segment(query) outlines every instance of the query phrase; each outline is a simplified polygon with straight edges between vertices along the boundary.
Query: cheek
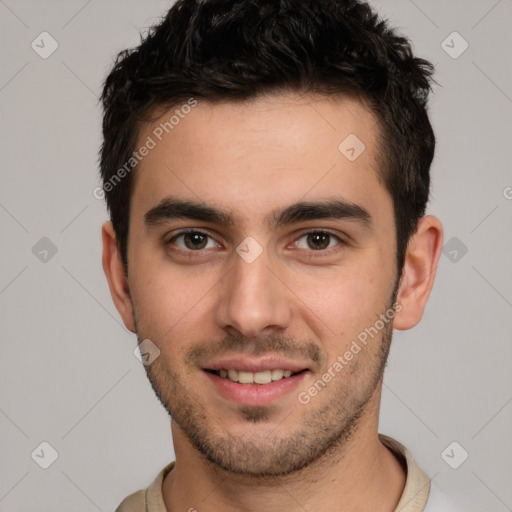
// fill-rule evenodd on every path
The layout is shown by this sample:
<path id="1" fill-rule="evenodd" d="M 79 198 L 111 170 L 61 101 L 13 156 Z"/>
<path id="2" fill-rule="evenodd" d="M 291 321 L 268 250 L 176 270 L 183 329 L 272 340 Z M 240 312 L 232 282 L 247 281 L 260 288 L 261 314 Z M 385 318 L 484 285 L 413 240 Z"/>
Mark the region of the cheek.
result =
<path id="1" fill-rule="evenodd" d="M 337 349 L 348 343 L 367 327 L 372 325 L 387 306 L 387 296 L 391 291 L 388 287 L 388 283 L 384 282 L 383 275 L 376 270 L 361 266 L 357 269 L 341 269 L 337 272 L 314 279 L 302 279 L 300 288 L 301 308 L 301 316 L 307 318 L 317 326 L 315 330 L 319 338 L 325 340 L 331 338 Z"/>
<path id="2" fill-rule="evenodd" d="M 211 301 L 214 296 L 215 286 L 219 278 L 215 273 L 198 267 L 173 266 L 157 259 L 142 258 L 132 266 L 130 289 L 137 316 L 137 325 L 140 335 L 168 344 L 169 339 L 183 338 L 186 332 L 186 338 L 196 339 L 201 325 L 206 325 L 207 308 L 211 306 Z"/>
<path id="3" fill-rule="evenodd" d="M 151 271 L 138 271 L 134 268 L 132 273 L 130 286 L 132 299 L 136 311 L 139 331 L 145 336 L 149 337 L 153 336 L 159 337 L 175 325 L 185 313 L 186 302 L 182 294 L 182 287 L 179 282 L 162 272 L 157 267 L 148 265 Z"/>

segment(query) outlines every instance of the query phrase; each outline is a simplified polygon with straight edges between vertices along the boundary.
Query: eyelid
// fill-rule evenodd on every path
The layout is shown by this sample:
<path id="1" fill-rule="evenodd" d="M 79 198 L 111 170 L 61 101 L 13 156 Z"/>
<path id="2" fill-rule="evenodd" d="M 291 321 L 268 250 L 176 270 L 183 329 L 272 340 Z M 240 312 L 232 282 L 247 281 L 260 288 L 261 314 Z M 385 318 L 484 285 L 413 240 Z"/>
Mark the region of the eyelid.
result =
<path id="1" fill-rule="evenodd" d="M 337 238 L 341 241 L 343 242 L 345 241 L 340 234 L 338 234 L 335 232 L 329 229 L 325 228 L 311 228 L 304 231 L 300 231 L 299 238 L 305 235 L 312 233 L 323 233 L 328 234 Z"/>

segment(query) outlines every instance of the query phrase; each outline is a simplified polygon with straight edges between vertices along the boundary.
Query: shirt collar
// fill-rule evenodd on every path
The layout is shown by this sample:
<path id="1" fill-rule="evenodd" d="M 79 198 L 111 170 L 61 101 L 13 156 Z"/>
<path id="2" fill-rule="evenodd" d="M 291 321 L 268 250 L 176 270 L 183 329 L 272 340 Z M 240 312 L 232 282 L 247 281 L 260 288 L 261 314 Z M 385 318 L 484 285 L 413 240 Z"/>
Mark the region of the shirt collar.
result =
<path id="1" fill-rule="evenodd" d="M 422 512 L 426 505 L 430 487 L 430 480 L 423 470 L 419 466 L 414 459 L 412 455 L 406 447 L 391 437 L 379 433 L 379 439 L 406 467 L 407 472 L 406 483 L 399 502 L 394 512 Z M 175 462 L 172 462 L 160 471 L 155 479 L 145 491 L 145 512 L 167 512 L 163 498 L 162 490 L 162 486 L 164 478 L 175 466 Z"/>
<path id="2" fill-rule="evenodd" d="M 408 449 L 402 444 L 390 437 L 379 433 L 379 440 L 400 460 L 405 462 L 407 473 L 406 483 L 399 502 L 394 512 L 422 512 L 426 505 L 430 488 L 430 480 L 423 470 L 419 466 Z"/>

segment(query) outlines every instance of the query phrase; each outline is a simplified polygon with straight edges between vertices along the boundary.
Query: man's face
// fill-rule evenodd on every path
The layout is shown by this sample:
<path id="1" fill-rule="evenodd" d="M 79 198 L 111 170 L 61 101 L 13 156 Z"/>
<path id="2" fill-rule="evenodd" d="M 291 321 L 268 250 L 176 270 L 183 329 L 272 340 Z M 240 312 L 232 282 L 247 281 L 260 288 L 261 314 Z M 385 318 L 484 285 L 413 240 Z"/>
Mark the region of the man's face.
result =
<path id="1" fill-rule="evenodd" d="M 146 369 L 155 392 L 189 442 L 210 461 L 227 470 L 256 475 L 284 474 L 307 466 L 376 415 L 383 367 L 391 342 L 392 320 L 383 326 L 377 320 L 391 308 L 396 279 L 395 233 L 392 199 L 377 176 L 378 128 L 375 118 L 358 100 L 274 95 L 244 103 L 198 103 L 159 141 L 154 131 L 174 113 L 170 112 L 141 132 L 137 149 L 151 137 L 157 144 L 139 164 L 131 200 L 128 251 L 128 282 L 139 341 L 149 339 L 162 351 Z M 179 210 L 162 206 L 164 200 L 190 202 L 223 212 L 231 218 L 194 218 L 189 208 L 182 217 L 172 217 Z M 281 213 L 297 203 L 329 204 L 345 203 L 327 218 L 320 208 L 299 208 L 282 217 Z M 240 372 L 241 384 L 224 377 L 227 370 Z M 363 345 L 357 335 L 371 328 L 375 329 Z"/>

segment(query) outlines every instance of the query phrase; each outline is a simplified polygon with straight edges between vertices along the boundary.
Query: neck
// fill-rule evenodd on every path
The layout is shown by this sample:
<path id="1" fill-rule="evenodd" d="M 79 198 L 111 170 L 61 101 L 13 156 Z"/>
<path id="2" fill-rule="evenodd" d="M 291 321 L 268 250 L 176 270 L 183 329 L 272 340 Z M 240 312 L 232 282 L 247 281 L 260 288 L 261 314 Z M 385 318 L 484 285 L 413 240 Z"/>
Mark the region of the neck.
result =
<path id="1" fill-rule="evenodd" d="M 255 512 L 261 510 L 263 502 L 267 512 L 276 512 L 284 510 L 291 512 L 302 512 L 306 510 L 336 510 L 340 512 L 360 512 L 374 510 L 393 512 L 400 499 L 405 484 L 406 474 L 398 460 L 378 439 L 378 407 L 369 407 L 361 417 L 357 427 L 351 436 L 340 446 L 336 446 L 319 460 L 297 472 L 282 477 L 258 478 L 226 472 L 208 461 L 191 445 L 181 429 L 173 422 L 171 423 L 176 456 L 175 468 L 166 476 L 163 485 L 163 497 L 168 512 L 188 510 L 204 512 L 224 511 L 229 512 Z M 374 396 L 374 401 L 379 402 L 380 397 Z"/>

